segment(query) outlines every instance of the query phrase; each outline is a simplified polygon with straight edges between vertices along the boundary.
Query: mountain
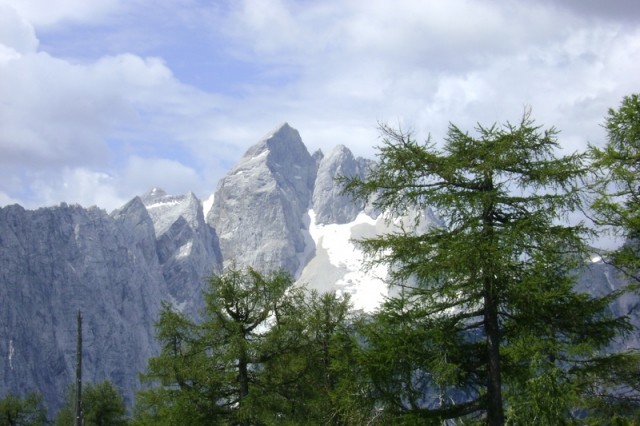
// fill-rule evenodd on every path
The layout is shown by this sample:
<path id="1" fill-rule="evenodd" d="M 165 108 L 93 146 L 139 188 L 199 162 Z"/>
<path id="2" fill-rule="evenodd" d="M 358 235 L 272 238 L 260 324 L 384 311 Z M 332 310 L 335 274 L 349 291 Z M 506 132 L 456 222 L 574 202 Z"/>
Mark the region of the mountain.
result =
<path id="1" fill-rule="evenodd" d="M 99 209 L 63 205 L 28 212 L 19 206 L 11 206 L 0 209 L 0 388 L 0 395 L 10 390 L 20 394 L 34 389 L 42 392 L 49 407 L 58 407 L 69 383 L 73 383 L 75 370 L 76 312 L 82 310 L 84 329 L 84 378 L 90 382 L 111 378 L 123 391 L 130 402 L 138 380 L 133 371 L 143 371 L 147 358 L 157 351 L 152 325 L 158 315 L 158 302 L 169 293 L 161 274 L 156 253 L 153 223 L 140 199 L 135 199 L 111 215 Z"/>
<path id="2" fill-rule="evenodd" d="M 216 190 L 212 208 L 207 217 L 207 222 L 216 229 L 220 240 L 220 247 L 225 265 L 234 264 L 238 267 L 251 266 L 259 270 L 270 270 L 282 268 L 288 271 L 296 271 L 301 265 L 299 254 L 305 251 L 304 225 L 303 217 L 311 200 L 316 172 L 316 164 L 303 143 L 298 132 L 285 123 L 247 151 L 243 157 L 220 182 Z"/>
<path id="3" fill-rule="evenodd" d="M 360 158 L 356 159 L 348 148 L 343 145 L 339 145 L 332 150 L 330 154 L 321 158 L 318 165 L 312 199 L 312 206 L 317 224 L 344 224 L 354 221 L 361 212 L 367 210 L 362 202 L 353 202 L 349 196 L 342 193 L 340 186 L 335 183 L 336 176 L 355 177 L 364 178 L 368 167 L 373 166 L 373 161 Z"/>
<path id="4" fill-rule="evenodd" d="M 155 188 L 140 198 L 153 222 L 156 240 L 156 251 L 163 275 L 173 302 L 182 309 L 195 315 L 203 305 L 200 296 L 207 277 L 216 272 L 220 272 L 222 256 L 220 252 L 218 238 L 214 229 L 205 222 L 202 204 L 193 193 L 181 196 L 170 196 L 160 188 Z"/>
<path id="5" fill-rule="evenodd" d="M 356 203 L 341 193 L 336 176 L 363 177 L 374 162 L 354 156 L 346 146 L 340 144 L 327 153 L 309 153 L 297 130 L 284 123 L 254 145 L 223 178 L 205 205 L 193 194 L 171 195 L 156 187 L 109 214 L 100 209 L 63 205 L 30 211 L 16 205 L 0 208 L 0 398 L 9 391 L 21 394 L 34 389 L 42 393 L 51 413 L 56 413 L 68 385 L 74 381 L 75 364 L 76 312 L 82 310 L 85 347 L 83 361 L 85 381 L 112 380 L 123 392 L 128 404 L 132 404 L 140 372 L 144 372 L 148 358 L 158 353 L 154 325 L 163 300 L 194 317 L 203 305 L 201 294 L 207 277 L 227 266 L 252 267 L 265 272 L 281 268 L 295 276 L 297 284 L 322 291 L 351 293 L 355 308 L 371 312 L 388 293 L 384 266 L 363 271 L 363 255 L 353 240 L 395 230 L 404 225 L 413 225 L 419 215 L 421 226 L 439 226 L 439 219 L 428 209 L 396 217 L 380 213 L 367 204 Z M 579 287 L 598 295 L 624 284 L 608 265 L 592 261 L 581 275 Z M 611 308 L 623 312 L 638 300 L 629 297 Z"/>

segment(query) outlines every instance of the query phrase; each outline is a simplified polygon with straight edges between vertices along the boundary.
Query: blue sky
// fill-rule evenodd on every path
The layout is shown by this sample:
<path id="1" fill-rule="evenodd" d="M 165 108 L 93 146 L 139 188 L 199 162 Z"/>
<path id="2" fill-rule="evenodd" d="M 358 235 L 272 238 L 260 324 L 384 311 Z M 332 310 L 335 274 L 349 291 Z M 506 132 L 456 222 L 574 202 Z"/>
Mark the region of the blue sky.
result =
<path id="1" fill-rule="evenodd" d="M 583 150 L 588 143 L 602 144 L 605 136 L 601 127 L 608 108 L 618 106 L 623 96 L 640 91 L 640 2 L 633 0 L 496 0 L 226 0 L 212 1 L 182 0 L 0 0 L 0 205 L 18 203 L 30 209 L 65 202 L 112 209 L 157 185 L 174 194 L 192 191 L 202 199 L 214 192 L 217 182 L 251 145 L 284 121 L 299 130 L 309 150 L 330 151 L 336 144 L 348 145 L 357 156 L 374 157 L 378 121 L 413 129 L 418 137 L 441 140 L 449 121 L 471 131 L 476 123 L 517 121 L 528 106 L 539 125 L 558 127 L 564 150 Z"/>

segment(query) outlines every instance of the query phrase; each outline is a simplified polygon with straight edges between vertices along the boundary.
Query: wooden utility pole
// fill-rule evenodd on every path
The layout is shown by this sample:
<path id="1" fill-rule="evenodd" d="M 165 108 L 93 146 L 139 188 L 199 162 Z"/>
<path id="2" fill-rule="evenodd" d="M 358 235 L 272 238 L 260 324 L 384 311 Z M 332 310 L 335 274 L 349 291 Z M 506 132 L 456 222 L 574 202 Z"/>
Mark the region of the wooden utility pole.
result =
<path id="1" fill-rule="evenodd" d="M 75 412 L 75 417 L 74 426 L 82 426 L 83 422 L 82 403 L 82 320 L 81 311 L 78 309 L 77 318 L 77 341 L 76 364 L 76 389 Z"/>

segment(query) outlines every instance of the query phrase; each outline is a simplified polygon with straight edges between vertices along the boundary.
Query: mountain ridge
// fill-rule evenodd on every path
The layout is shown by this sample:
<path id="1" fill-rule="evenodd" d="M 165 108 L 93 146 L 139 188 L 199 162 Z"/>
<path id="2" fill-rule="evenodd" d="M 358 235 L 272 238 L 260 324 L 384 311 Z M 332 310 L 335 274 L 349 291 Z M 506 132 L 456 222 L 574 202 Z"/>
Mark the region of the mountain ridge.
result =
<path id="1" fill-rule="evenodd" d="M 218 183 L 206 206 L 192 193 L 171 196 L 158 187 L 136 197 L 109 214 L 100 208 L 63 205 L 30 210 L 14 205 L 0 208 L 0 386 L 0 397 L 9 392 L 41 391 L 52 413 L 60 406 L 67 384 L 72 383 L 75 364 L 75 312 L 81 309 L 86 323 L 85 378 L 89 381 L 109 379 L 121 389 L 129 406 L 139 385 L 136 377 L 146 368 L 146 360 L 158 350 L 153 326 L 163 300 L 192 316 L 198 316 L 203 303 L 201 296 L 207 277 L 228 267 L 251 267 L 264 272 L 281 268 L 295 276 L 297 284 L 321 291 L 334 291 L 351 294 L 356 308 L 367 311 L 374 309 L 389 293 L 385 280 L 387 271 L 382 267 L 365 273 L 361 269 L 363 255 L 352 240 L 392 231 L 403 223 L 412 224 L 419 214 L 422 226 L 438 226 L 438 220 L 431 211 L 411 212 L 405 217 L 387 217 L 364 203 L 356 203 L 342 193 L 335 176 L 364 177 L 374 161 L 354 157 L 346 145 L 339 145 L 326 152 L 309 153 L 298 131 L 285 122 L 252 146 Z M 594 293 L 619 284 L 609 266 L 599 266 L 579 284 Z M 616 309 L 625 309 L 633 301 L 625 300 Z"/>

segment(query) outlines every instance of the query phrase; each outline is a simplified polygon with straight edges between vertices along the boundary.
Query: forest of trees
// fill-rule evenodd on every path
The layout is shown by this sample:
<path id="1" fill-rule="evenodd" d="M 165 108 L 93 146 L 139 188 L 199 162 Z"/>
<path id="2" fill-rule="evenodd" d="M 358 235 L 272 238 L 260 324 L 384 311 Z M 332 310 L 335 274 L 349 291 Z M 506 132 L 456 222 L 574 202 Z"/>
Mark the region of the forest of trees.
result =
<path id="1" fill-rule="evenodd" d="M 377 164 L 364 179 L 341 178 L 345 193 L 373 204 L 378 211 L 398 213 L 432 208 L 443 224 L 417 233 L 418 226 L 360 241 L 370 266 L 384 264 L 390 272 L 389 285 L 398 289 L 373 314 L 355 312 L 346 295 L 320 294 L 293 285 L 293 278 L 285 273 L 232 268 L 211 278 L 203 295 L 206 307 L 197 321 L 165 304 L 156 325 L 162 352 L 149 360 L 133 410 L 127 418 L 121 396 L 110 382 L 87 386 L 83 398 L 86 425 L 413 425 L 435 424 L 542 425 L 586 424 L 640 425 L 640 354 L 636 351 L 610 352 L 611 344 L 636 331 L 625 316 L 616 318 L 608 308 L 621 291 L 598 297 L 575 291 L 576 270 L 583 266 L 592 248 L 587 245 L 594 232 L 614 232 L 626 242 L 605 257 L 629 282 L 624 292 L 638 292 L 640 260 L 640 96 L 633 93 L 609 111 L 604 124 L 608 136 L 605 147 L 590 146 L 586 152 L 562 154 L 555 129 L 537 126 L 527 110 L 518 124 L 478 126 L 472 134 L 451 124 L 444 143 L 416 142 L 411 134 L 382 124 Z M 46 424 L 45 412 L 36 393 L 22 398 L 8 396 L 0 402 L 0 425 Z M 55 424 L 71 424 L 74 389 L 70 389 L 66 404 L 55 419 Z M 587 222 L 574 223 L 567 219 L 577 212 L 585 213 Z"/>

